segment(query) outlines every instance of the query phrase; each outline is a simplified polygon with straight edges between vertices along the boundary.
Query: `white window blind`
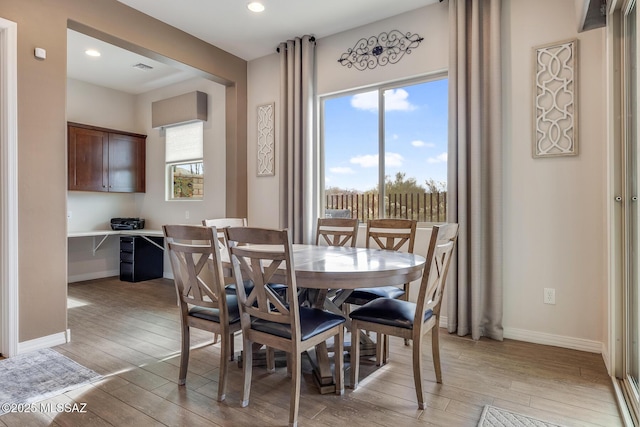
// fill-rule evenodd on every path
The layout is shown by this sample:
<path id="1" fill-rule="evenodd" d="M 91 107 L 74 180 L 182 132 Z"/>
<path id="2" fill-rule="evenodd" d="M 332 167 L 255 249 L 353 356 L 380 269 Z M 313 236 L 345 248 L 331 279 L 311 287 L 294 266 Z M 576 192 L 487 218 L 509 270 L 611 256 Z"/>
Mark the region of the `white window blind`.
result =
<path id="1" fill-rule="evenodd" d="M 203 159 L 203 122 L 199 121 L 165 128 L 166 146 L 166 163 L 171 163 L 176 162 Z"/>

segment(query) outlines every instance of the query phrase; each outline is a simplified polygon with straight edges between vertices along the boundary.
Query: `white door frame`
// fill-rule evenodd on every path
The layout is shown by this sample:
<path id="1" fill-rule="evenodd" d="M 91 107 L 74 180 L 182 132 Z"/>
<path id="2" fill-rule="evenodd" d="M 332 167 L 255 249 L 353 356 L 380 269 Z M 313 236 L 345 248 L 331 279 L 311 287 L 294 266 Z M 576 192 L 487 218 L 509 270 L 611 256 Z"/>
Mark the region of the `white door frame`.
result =
<path id="1" fill-rule="evenodd" d="M 0 18 L 0 353 L 7 358 L 17 354 L 18 349 L 18 217 L 17 110 L 17 23 Z"/>

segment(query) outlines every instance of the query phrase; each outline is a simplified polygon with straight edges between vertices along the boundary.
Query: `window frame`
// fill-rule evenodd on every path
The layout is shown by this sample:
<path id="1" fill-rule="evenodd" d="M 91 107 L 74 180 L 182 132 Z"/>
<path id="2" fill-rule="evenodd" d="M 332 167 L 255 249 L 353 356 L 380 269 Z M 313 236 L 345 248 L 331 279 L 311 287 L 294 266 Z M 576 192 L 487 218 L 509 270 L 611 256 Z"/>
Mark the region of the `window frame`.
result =
<path id="1" fill-rule="evenodd" d="M 165 201 L 169 202 L 182 201 L 196 202 L 203 201 L 205 197 L 204 188 L 204 179 L 205 175 L 204 166 L 204 122 L 200 121 L 193 121 L 191 122 L 185 122 L 163 127 L 165 152 L 165 160 L 164 164 L 165 176 Z M 185 158 L 180 160 L 167 162 L 167 148 L 168 144 L 167 137 L 167 129 L 194 124 L 195 123 L 199 123 L 201 127 L 201 142 L 202 158 Z M 202 197 L 174 197 L 174 178 L 172 169 L 178 165 L 194 164 L 199 162 L 202 166 L 202 172 L 203 188 Z"/>
<path id="2" fill-rule="evenodd" d="M 431 73 L 405 79 L 395 80 L 391 82 L 371 85 L 318 96 L 318 105 L 319 117 L 318 124 L 319 146 L 317 151 L 319 155 L 318 166 L 318 191 L 317 195 L 320 200 L 318 213 L 321 217 L 326 210 L 325 157 L 325 101 L 338 98 L 346 97 L 368 92 L 378 91 L 378 156 L 379 160 L 378 169 L 378 186 L 383 190 L 378 202 L 378 212 L 385 215 L 384 202 L 385 176 L 385 149 L 386 145 L 385 134 L 385 118 L 384 91 L 450 78 L 447 69 Z M 421 221 L 417 223 L 419 228 L 429 228 L 442 222 Z M 447 194 L 449 194 L 449 183 L 447 179 Z M 451 167 L 448 161 L 447 170 Z"/>

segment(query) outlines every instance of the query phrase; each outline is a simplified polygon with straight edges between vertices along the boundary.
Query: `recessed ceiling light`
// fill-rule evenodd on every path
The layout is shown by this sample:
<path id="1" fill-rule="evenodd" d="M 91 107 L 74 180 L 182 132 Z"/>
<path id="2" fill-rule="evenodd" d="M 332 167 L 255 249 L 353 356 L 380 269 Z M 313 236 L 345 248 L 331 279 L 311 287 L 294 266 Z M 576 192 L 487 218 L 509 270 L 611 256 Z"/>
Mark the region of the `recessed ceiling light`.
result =
<path id="1" fill-rule="evenodd" d="M 253 12 L 261 12 L 265 10 L 265 8 L 263 4 L 259 2 L 252 2 L 247 5 L 247 7 L 248 9 Z"/>
<path id="2" fill-rule="evenodd" d="M 101 53 L 98 51 L 94 49 L 89 49 L 85 51 L 85 54 L 92 57 L 97 57 L 101 56 Z"/>

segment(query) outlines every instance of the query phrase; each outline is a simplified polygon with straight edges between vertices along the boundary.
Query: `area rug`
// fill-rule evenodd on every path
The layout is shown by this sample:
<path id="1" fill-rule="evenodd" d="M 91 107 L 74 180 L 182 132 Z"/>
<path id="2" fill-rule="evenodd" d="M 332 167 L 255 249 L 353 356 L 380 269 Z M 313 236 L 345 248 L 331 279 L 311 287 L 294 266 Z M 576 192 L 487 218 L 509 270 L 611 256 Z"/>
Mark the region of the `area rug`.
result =
<path id="1" fill-rule="evenodd" d="M 543 421 L 536 418 L 517 413 L 489 405 L 486 404 L 477 427 L 562 427 L 553 423 Z"/>
<path id="2" fill-rule="evenodd" d="M 12 405 L 37 402 L 66 392 L 82 386 L 101 378 L 99 374 L 79 364 L 52 349 L 41 349 L 0 361 L 0 412 L 0 416 L 12 409 Z"/>

